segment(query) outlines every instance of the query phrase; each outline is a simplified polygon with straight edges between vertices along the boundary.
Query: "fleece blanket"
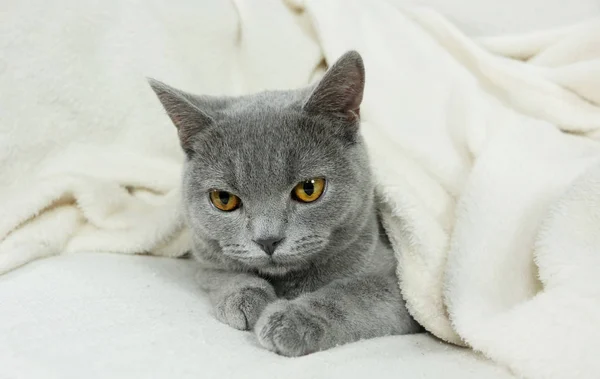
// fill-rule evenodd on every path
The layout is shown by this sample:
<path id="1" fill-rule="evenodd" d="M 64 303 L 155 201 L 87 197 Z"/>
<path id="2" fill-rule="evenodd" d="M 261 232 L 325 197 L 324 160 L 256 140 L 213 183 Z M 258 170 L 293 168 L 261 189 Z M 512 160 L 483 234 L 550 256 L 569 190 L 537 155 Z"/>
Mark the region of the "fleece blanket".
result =
<path id="1" fill-rule="evenodd" d="M 599 378 L 600 364 L 595 354 L 600 348 L 600 287 L 596 278 L 600 275 L 600 175 L 600 144 L 596 141 L 600 124 L 600 18 L 564 29 L 519 36 L 508 36 L 476 41 L 468 39 L 436 13 L 426 10 L 403 10 L 382 2 L 365 9 L 362 1 L 309 3 L 326 56 L 333 58 L 351 46 L 362 52 L 369 71 L 363 111 L 363 133 L 367 138 L 385 207 L 385 224 L 395 246 L 400 263 L 398 274 L 410 311 L 429 331 L 448 342 L 470 346 L 526 378 Z"/>
<path id="2" fill-rule="evenodd" d="M 563 29 L 520 36 L 505 36 L 471 41 L 434 11 L 400 8 L 393 0 L 263 1 L 259 3 L 206 1 L 201 13 L 187 3 L 153 2 L 141 7 L 135 2 L 111 0 L 103 3 L 69 0 L 59 9 L 39 0 L 8 3 L 0 27 L 0 204 L 0 272 L 5 272 L 37 258 L 62 253 L 89 251 L 180 256 L 190 245 L 179 211 L 178 186 L 182 158 L 173 128 L 143 78 L 150 75 L 192 92 L 212 94 L 239 94 L 266 89 L 302 86 L 313 80 L 325 66 L 349 48 L 360 50 L 368 70 L 363 108 L 363 132 L 370 149 L 384 209 L 384 222 L 400 261 L 398 277 L 412 315 L 434 335 L 448 342 L 471 347 L 527 378 L 592 378 L 600 376 L 600 364 L 593 355 L 600 347 L 600 287 L 593 280 L 600 272 L 598 228 L 600 193 L 600 146 L 597 141 L 600 124 L 600 29 L 598 20 Z"/>
<path id="3" fill-rule="evenodd" d="M 136 1 L 91 1 L 65 0 L 57 7 L 43 0 L 10 1 L 2 5 L 0 28 L 0 196 L 0 274 L 37 258 L 63 253 L 83 251 L 96 252 L 148 253 L 177 257 L 188 250 L 189 242 L 179 214 L 179 179 L 183 157 L 172 125 L 146 82 L 146 76 L 152 76 L 191 91 L 210 94 L 239 94 L 269 89 L 305 86 L 323 57 L 301 14 L 292 13 L 281 0 L 264 0 L 257 7 L 245 2 L 203 1 L 201 8 L 190 2 L 157 1 L 143 5 Z M 265 19 L 271 20 L 267 29 L 261 21 Z"/>

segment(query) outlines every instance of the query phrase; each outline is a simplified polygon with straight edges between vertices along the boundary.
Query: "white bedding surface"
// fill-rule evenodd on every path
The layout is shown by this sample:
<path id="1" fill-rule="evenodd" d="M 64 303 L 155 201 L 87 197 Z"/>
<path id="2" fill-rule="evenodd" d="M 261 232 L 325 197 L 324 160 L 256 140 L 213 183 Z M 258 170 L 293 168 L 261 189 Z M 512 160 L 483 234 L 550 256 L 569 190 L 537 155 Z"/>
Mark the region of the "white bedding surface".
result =
<path id="1" fill-rule="evenodd" d="M 367 378 L 472 378 L 503 379 L 514 378 L 506 370 L 469 351 L 444 344 L 427 335 L 391 337 L 363 341 L 301 358 L 286 358 L 278 356 L 259 347 L 251 333 L 237 331 L 214 320 L 206 297 L 195 285 L 193 261 L 151 257 L 102 254 L 74 254 L 41 260 L 0 277 L 0 356 L 2 360 L 0 374 L 1 379 L 26 378 L 204 378 Z"/>

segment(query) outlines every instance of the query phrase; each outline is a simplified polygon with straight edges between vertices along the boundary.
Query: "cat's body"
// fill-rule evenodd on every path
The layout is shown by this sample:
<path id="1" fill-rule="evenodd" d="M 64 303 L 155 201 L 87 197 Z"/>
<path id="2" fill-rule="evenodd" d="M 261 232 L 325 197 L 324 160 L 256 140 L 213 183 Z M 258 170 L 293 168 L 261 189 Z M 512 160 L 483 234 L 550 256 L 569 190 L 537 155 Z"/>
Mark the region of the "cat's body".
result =
<path id="1" fill-rule="evenodd" d="M 187 155 L 183 183 L 183 200 L 187 221 L 193 235 L 195 246 L 193 253 L 204 269 L 200 276 L 204 288 L 209 292 L 218 319 L 238 329 L 254 329 L 260 342 L 266 347 L 283 355 L 297 356 L 364 338 L 415 332 L 420 328 L 406 311 L 395 274 L 396 263 L 379 221 L 367 154 L 359 132 L 359 109 L 364 83 L 364 69 L 359 55 L 351 51 L 332 67 L 316 87 L 291 91 L 269 92 L 235 98 L 214 98 L 191 96 L 156 82 L 150 82 L 178 129 L 182 146 Z"/>

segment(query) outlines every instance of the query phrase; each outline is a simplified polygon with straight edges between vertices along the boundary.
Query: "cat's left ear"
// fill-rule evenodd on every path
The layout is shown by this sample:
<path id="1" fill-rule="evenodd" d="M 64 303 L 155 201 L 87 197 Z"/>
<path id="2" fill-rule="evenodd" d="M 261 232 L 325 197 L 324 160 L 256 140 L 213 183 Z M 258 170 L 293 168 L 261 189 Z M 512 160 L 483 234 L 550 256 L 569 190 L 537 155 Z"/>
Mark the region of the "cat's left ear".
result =
<path id="1" fill-rule="evenodd" d="M 211 116 L 197 106 L 194 96 L 174 88 L 154 79 L 149 78 L 148 81 L 151 87 L 157 95 L 168 115 L 177 129 L 181 146 L 186 153 L 190 153 L 193 151 L 192 146 L 196 136 L 203 130 L 210 126 L 214 121 Z"/>
<path id="2" fill-rule="evenodd" d="M 342 56 L 330 67 L 311 94 L 303 106 L 303 110 L 307 112 L 316 114 L 323 113 L 333 114 L 342 117 L 348 121 L 357 121 L 360 114 L 360 106 L 362 101 L 365 82 L 365 72 L 362 58 L 358 52 L 354 51 L 349 51 Z"/>

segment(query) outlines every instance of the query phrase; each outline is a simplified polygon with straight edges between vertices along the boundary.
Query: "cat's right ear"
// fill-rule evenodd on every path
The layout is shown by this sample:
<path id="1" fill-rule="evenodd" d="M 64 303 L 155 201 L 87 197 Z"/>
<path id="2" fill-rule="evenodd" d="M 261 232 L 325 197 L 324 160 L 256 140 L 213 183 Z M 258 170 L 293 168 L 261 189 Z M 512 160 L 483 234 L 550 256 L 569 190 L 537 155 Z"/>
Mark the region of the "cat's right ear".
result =
<path id="1" fill-rule="evenodd" d="M 358 121 L 365 83 L 365 71 L 363 61 L 360 55 L 357 51 L 349 51 L 344 54 L 329 68 L 304 104 L 303 109 L 309 113 L 324 114 L 329 114 L 339 116 L 350 122 Z"/>
<path id="2" fill-rule="evenodd" d="M 176 89 L 152 78 L 148 78 L 148 82 L 156 94 L 173 123 L 177 128 L 181 146 L 189 154 L 192 150 L 192 143 L 196 135 L 214 122 L 210 116 L 194 104 L 192 95 Z"/>

